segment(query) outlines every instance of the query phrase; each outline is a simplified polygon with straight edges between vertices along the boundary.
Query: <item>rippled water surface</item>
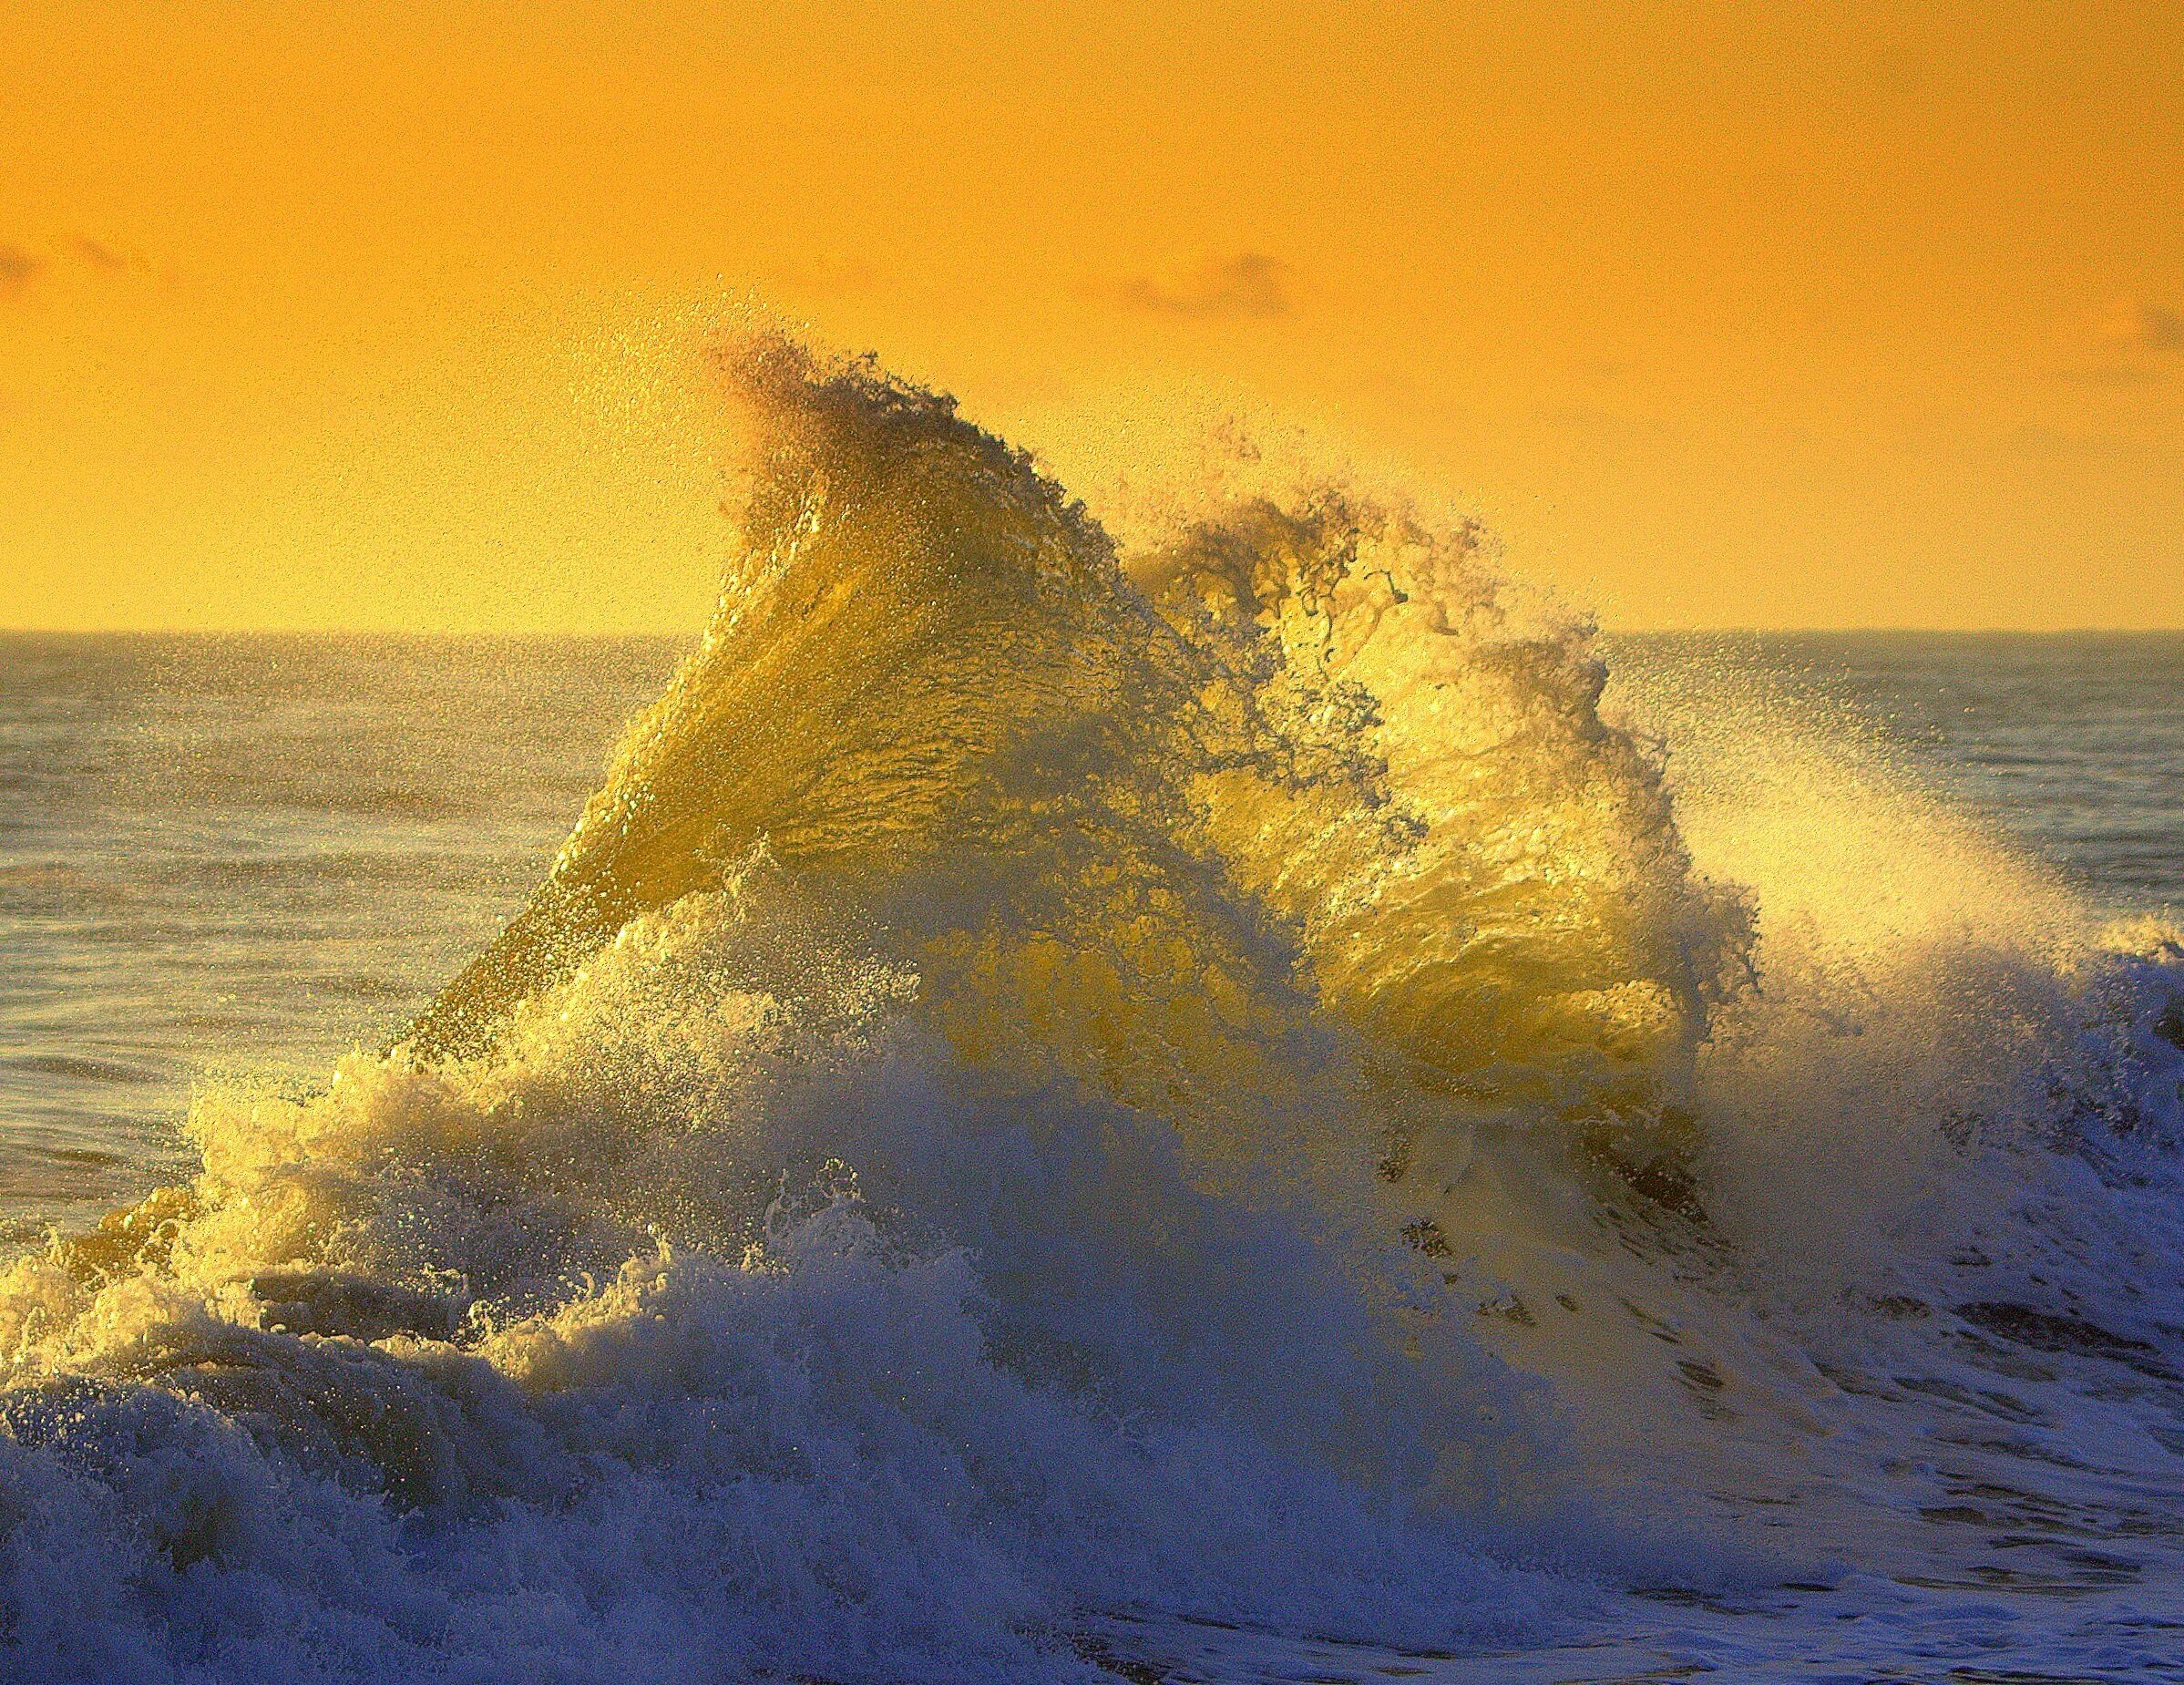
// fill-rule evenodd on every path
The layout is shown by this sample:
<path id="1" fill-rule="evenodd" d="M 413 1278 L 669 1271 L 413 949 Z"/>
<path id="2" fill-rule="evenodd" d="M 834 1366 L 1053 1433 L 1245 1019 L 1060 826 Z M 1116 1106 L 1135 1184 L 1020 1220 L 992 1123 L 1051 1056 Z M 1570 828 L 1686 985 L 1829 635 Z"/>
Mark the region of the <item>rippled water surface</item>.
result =
<path id="1" fill-rule="evenodd" d="M 200 1071 L 275 1063 L 314 1071 L 354 1042 L 387 1034 L 500 925 L 546 868 L 629 714 L 657 693 L 678 651 L 663 641 L 5 635 L 0 635 L 0 1216 L 18 1237 L 65 1213 L 91 1214 L 176 1165 L 176 1127 Z"/>

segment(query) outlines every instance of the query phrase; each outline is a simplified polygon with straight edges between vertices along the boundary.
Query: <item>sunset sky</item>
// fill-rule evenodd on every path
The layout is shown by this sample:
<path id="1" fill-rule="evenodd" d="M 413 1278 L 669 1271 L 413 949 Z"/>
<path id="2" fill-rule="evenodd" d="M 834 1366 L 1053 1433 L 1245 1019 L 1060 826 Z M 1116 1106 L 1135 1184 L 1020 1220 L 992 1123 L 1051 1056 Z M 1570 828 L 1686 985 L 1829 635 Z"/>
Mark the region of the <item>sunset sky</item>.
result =
<path id="1" fill-rule="evenodd" d="M 714 438 L 680 354 L 707 312 L 750 294 L 962 399 L 969 413 L 1087 479 L 1159 454 L 1225 406 L 1295 423 L 1495 527 L 1514 569 L 1552 581 L 1613 625 L 2184 626 L 2184 5 L 897 5 L 119 3 L 6 6 L 0 51 L 0 626 L 696 629 L 715 585 Z"/>

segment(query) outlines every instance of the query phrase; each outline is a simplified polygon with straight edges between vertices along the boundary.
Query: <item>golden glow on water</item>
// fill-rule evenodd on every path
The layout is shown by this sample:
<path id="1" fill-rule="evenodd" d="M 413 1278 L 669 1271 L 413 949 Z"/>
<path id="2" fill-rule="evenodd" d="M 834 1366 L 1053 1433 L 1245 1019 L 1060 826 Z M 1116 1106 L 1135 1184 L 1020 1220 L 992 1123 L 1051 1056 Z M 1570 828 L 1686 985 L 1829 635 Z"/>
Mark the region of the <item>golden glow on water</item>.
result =
<path id="1" fill-rule="evenodd" d="M 1574 588 L 1617 624 L 2176 624 L 2183 622 L 2184 235 L 2173 189 L 2184 162 L 2184 16 L 2173 5 L 1664 8 L 1596 0 L 1553 7 L 1374 6 L 798 7 L 543 0 L 517 5 L 27 6 L 8 16 L 0 157 L 0 624 L 697 628 L 719 563 L 704 451 L 647 410 L 681 402 L 645 320 L 749 288 L 931 382 L 1083 484 L 1100 414 L 1154 437 L 1175 394 L 1263 399 L 1476 502 L 1525 570 Z"/>

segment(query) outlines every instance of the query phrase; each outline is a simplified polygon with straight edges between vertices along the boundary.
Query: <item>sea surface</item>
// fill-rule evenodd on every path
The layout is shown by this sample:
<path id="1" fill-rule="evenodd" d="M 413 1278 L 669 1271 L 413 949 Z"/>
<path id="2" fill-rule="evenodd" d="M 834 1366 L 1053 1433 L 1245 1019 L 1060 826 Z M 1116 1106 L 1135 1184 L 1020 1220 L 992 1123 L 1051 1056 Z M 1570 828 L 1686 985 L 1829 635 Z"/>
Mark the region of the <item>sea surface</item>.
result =
<path id="1" fill-rule="evenodd" d="M 388 1039 L 522 904 L 584 805 L 627 718 L 658 694 L 681 651 L 669 640 L 0 634 L 0 1235 L 20 1243 L 57 1219 L 94 1218 L 185 1165 L 179 1130 L 194 1085 L 211 1074 L 285 1069 L 314 1076 L 343 1051 Z"/>
<path id="2" fill-rule="evenodd" d="M 764 336 L 723 356 L 753 436 L 718 616 L 692 641 L 0 637 L 0 1680 L 72 1681 L 1087 1681 L 2128 1680 L 2184 1677 L 2184 636 L 1605 636 L 1507 585 L 1482 534 L 1336 476 L 1244 488 L 1114 530 L 943 398 Z"/>

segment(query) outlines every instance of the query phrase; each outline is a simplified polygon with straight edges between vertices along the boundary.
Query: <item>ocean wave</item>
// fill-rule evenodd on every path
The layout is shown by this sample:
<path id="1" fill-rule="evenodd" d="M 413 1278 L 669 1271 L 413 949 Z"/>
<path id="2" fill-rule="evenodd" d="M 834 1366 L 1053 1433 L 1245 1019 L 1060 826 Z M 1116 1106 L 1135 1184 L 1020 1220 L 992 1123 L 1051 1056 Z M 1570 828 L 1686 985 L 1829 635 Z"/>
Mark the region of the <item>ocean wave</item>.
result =
<path id="1" fill-rule="evenodd" d="M 1671 732 L 1697 758 L 1670 778 L 1654 740 L 1602 711 L 1606 673 L 1587 628 L 1508 589 L 1477 529 L 1340 476 L 1224 491 L 1116 540 L 1049 477 L 936 395 L 761 331 L 733 339 L 715 365 L 749 445 L 719 613 L 660 701 L 638 719 L 536 896 L 389 1050 L 349 1056 L 323 1085 L 216 1084 L 190 1116 L 200 1174 L 17 1261 L 0 1282 L 0 1634 L 60 1679 L 1063 1678 L 1109 1671 L 1112 1619 L 1131 1611 L 1421 1648 L 1547 1641 L 1635 1588 L 1756 1587 L 1864 1563 L 1934 1571 L 2019 1528 L 2017 1561 L 2072 1573 L 2067 1550 L 2126 1536 L 2116 1493 L 2151 1477 L 2183 1402 L 2169 1370 L 2184 953 L 2166 926 L 2102 932 L 2064 891 L 1882 772 L 1748 704 L 1685 707 Z M 2057 1471 L 2005 1521 L 1950 1521 L 1952 1485 L 2025 1494 L 2028 1446 Z M 1906 1475 L 1908 1448 L 1938 1433 L 1953 1447 Z"/>

